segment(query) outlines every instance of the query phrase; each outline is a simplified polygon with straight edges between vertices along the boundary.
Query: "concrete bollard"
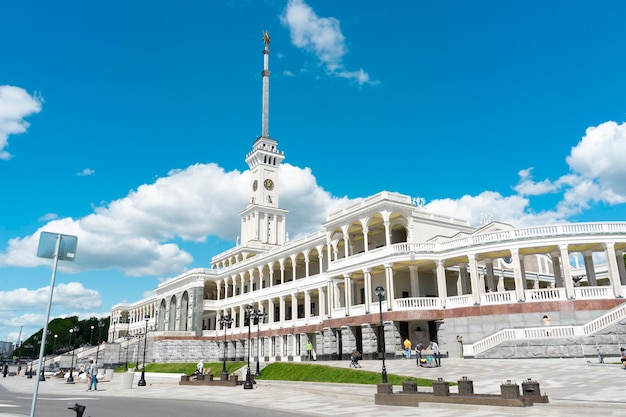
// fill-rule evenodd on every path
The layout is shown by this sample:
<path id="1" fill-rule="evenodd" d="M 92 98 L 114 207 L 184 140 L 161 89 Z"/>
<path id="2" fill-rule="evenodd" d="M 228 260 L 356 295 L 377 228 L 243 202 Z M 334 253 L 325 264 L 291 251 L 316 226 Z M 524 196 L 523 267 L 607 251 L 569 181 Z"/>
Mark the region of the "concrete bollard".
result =
<path id="1" fill-rule="evenodd" d="M 473 381 L 468 379 L 466 376 L 463 376 L 461 380 L 458 380 L 458 391 L 459 395 L 473 395 L 474 393 L 473 385 Z"/>
<path id="2" fill-rule="evenodd" d="M 393 385 L 388 383 L 380 383 L 378 384 L 377 385 L 377 393 L 380 394 L 393 394 Z"/>
<path id="3" fill-rule="evenodd" d="M 508 380 L 505 384 L 501 384 L 501 395 L 503 399 L 520 399 L 520 396 L 519 385 Z"/>
<path id="4" fill-rule="evenodd" d="M 417 383 L 413 381 L 404 381 L 402 387 L 402 391 L 405 392 L 417 392 Z"/>
<path id="5" fill-rule="evenodd" d="M 438 378 L 438 380 L 433 382 L 433 395 L 436 396 L 448 396 L 450 395 L 449 388 L 449 382 L 443 380 L 443 378 Z"/>

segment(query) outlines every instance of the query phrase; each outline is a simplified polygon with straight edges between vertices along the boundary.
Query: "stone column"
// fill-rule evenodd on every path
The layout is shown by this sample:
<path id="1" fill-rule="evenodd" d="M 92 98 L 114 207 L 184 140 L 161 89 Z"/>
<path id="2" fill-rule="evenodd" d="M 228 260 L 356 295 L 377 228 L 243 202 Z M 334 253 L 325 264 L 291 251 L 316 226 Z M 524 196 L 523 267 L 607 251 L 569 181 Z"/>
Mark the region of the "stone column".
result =
<path id="1" fill-rule="evenodd" d="M 351 275 L 349 274 L 344 274 L 344 305 L 345 315 L 347 318 L 350 314 L 351 298 L 351 281 L 350 279 Z"/>
<path id="2" fill-rule="evenodd" d="M 447 294 L 447 289 L 445 269 L 443 260 L 439 260 L 437 263 L 437 267 L 435 271 L 436 275 L 437 284 L 438 292 L 438 296 L 440 300 L 441 305 L 445 308 L 446 304 Z"/>
<path id="3" fill-rule="evenodd" d="M 290 256 L 292 268 L 292 281 L 294 282 L 296 281 L 296 277 L 297 255 L 296 256 L 295 254 Z"/>
<path id="4" fill-rule="evenodd" d="M 298 313 L 297 309 L 298 305 L 297 300 L 297 294 L 292 292 L 291 297 L 291 303 L 292 317 L 292 321 L 295 326 L 295 323 L 298 317 Z"/>
<path id="5" fill-rule="evenodd" d="M 555 280 L 555 288 L 560 288 L 564 286 L 561 269 L 560 262 L 559 253 L 557 252 L 553 252 L 550 254 L 552 261 Z"/>
<path id="6" fill-rule="evenodd" d="M 522 302 L 525 301 L 525 296 L 523 282 L 521 282 L 525 279 L 522 275 L 521 259 L 519 255 L 519 249 L 513 248 L 511 252 L 513 263 L 514 278 L 516 297 L 518 302 Z"/>
<path id="7" fill-rule="evenodd" d="M 415 265 L 410 265 L 409 268 L 410 277 L 411 295 L 413 297 L 420 297 L 419 284 L 418 278 L 419 280 L 418 271 L 419 267 Z"/>
<path id="8" fill-rule="evenodd" d="M 385 269 L 386 283 L 387 287 L 386 290 L 387 310 L 390 311 L 393 309 L 393 304 L 395 297 L 394 297 L 393 274 L 393 264 L 389 263 L 384 265 Z"/>
<path id="9" fill-rule="evenodd" d="M 364 253 L 367 253 L 369 250 L 368 246 L 369 246 L 369 239 L 368 235 L 369 231 L 368 227 L 363 227 L 364 246 Z"/>
<path id="10" fill-rule="evenodd" d="M 619 298 L 623 297 L 621 283 L 619 275 L 619 270 L 618 268 L 614 242 L 609 242 L 605 244 L 605 253 L 607 261 L 609 278 L 614 292 L 615 297 Z"/>
<path id="11" fill-rule="evenodd" d="M 593 255 L 592 251 L 583 251 L 583 257 L 587 276 L 588 286 L 597 286 L 597 281 L 595 273 L 595 268 L 593 260 Z"/>
<path id="12" fill-rule="evenodd" d="M 274 302 L 272 298 L 269 298 L 268 301 L 268 308 L 267 306 L 268 312 L 267 310 L 268 318 L 268 323 L 271 325 L 275 320 L 275 314 L 274 310 L 275 310 Z"/>
<path id="13" fill-rule="evenodd" d="M 365 303 L 364 301 L 365 306 L 365 310 L 366 314 L 369 314 L 371 310 L 372 295 L 371 280 L 371 269 L 367 268 L 363 270 L 364 276 L 364 283 Z"/>
<path id="14" fill-rule="evenodd" d="M 472 298 L 475 306 L 480 304 L 480 295 L 481 293 L 479 285 L 478 275 L 478 271 L 476 259 L 476 254 L 469 254 L 468 257 L 469 261 L 470 273 L 470 279 Z"/>
<path id="15" fill-rule="evenodd" d="M 310 291 L 308 290 L 304 290 L 304 299 L 305 319 L 307 324 L 308 324 L 310 317 L 311 306 L 311 302 Z"/>
<path id="16" fill-rule="evenodd" d="M 620 277 L 621 286 L 622 285 L 626 285 L 626 266 L 624 262 L 624 251 L 621 250 L 616 252 L 617 259 L 616 260 Z"/>
<path id="17" fill-rule="evenodd" d="M 524 259 L 524 255 L 522 254 L 519 255 L 520 259 L 520 266 L 522 281 L 522 288 L 525 290 L 529 289 L 528 288 L 526 276 Z"/>
<path id="18" fill-rule="evenodd" d="M 319 287 L 318 290 L 318 300 L 319 306 L 318 315 L 323 319 L 328 317 L 327 308 L 326 308 L 328 304 L 326 301 L 326 292 L 324 287 Z"/>
<path id="19" fill-rule="evenodd" d="M 309 256 L 310 250 L 306 250 L 307 251 L 304 251 L 305 270 L 305 278 L 308 278 L 310 275 L 310 263 Z"/>
<path id="20" fill-rule="evenodd" d="M 271 264 L 267 267 L 269 267 L 269 285 L 271 288 L 274 284 L 274 275 L 273 264 Z"/>
<path id="21" fill-rule="evenodd" d="M 573 283 L 569 261 L 569 254 L 567 245 L 559 245 L 560 253 L 563 264 L 563 273 L 565 283 L 566 295 L 568 299 L 574 299 L 575 295 Z"/>
<path id="22" fill-rule="evenodd" d="M 283 295 L 279 296 L 279 312 L 280 318 L 279 316 L 280 327 L 283 329 L 286 316 L 286 308 L 285 297 L 286 296 Z"/>
<path id="23" fill-rule="evenodd" d="M 487 287 L 491 289 L 492 291 L 496 291 L 496 286 L 494 276 L 493 264 L 493 260 L 489 258 L 485 260 L 486 265 L 487 283 Z"/>

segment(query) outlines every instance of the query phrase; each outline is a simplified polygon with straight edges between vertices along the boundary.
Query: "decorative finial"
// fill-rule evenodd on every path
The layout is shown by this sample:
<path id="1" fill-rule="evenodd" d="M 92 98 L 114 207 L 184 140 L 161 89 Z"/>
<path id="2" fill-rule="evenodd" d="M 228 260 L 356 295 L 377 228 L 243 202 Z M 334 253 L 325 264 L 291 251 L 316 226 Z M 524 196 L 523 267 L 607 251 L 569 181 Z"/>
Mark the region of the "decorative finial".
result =
<path id="1" fill-rule="evenodd" d="M 271 39 L 269 35 L 268 34 L 267 29 L 266 31 L 262 31 L 263 35 L 263 38 L 265 45 L 269 47 L 269 46 Z"/>

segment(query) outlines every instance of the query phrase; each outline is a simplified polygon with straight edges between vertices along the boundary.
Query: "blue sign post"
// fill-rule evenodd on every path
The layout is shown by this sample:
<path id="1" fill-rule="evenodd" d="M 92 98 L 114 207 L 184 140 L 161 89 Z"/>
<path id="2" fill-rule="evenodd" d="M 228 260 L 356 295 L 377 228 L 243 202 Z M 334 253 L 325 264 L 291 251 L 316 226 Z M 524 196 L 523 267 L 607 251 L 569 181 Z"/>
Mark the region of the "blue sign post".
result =
<path id="1" fill-rule="evenodd" d="M 54 259 L 46 318 L 43 330 L 41 345 L 39 355 L 38 365 L 40 376 L 36 379 L 36 383 L 33 398 L 30 417 L 34 417 L 36 405 L 39 383 L 42 380 L 41 375 L 46 371 L 42 367 L 42 362 L 44 355 L 52 300 L 58 260 L 74 261 L 76 253 L 77 243 L 77 237 L 75 236 L 46 232 L 41 232 L 37 254 L 38 257 Z"/>

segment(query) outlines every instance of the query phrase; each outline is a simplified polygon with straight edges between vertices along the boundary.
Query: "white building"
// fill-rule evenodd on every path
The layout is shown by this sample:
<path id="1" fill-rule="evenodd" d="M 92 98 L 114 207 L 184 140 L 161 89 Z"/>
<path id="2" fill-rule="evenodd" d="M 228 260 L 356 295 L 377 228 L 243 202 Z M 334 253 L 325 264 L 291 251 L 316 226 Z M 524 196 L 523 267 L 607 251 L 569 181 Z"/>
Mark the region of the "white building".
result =
<path id="1" fill-rule="evenodd" d="M 402 350 L 401 343 L 406 336 L 414 343 L 435 340 L 451 355 L 479 356 L 491 348 L 523 338 L 531 356 L 566 355 L 564 345 L 572 356 L 571 345 L 595 354 L 589 338 L 626 317 L 623 295 L 626 289 L 624 254 L 626 247 L 626 222 L 560 224 L 521 228 L 495 221 L 476 229 L 465 220 L 428 212 L 405 195 L 384 191 L 330 216 L 317 232 L 295 241 L 286 240 L 288 210 L 280 207 L 280 165 L 284 158 L 276 140 L 268 136 L 269 104 L 269 37 L 265 37 L 262 133 L 245 159 L 251 171 L 250 202 L 241 212 L 241 242 L 231 249 L 213 257 L 209 268 L 192 270 L 160 284 L 151 298 L 112 307 L 109 342 L 133 343 L 125 335 L 141 335 L 149 328 L 149 361 L 235 360 L 245 360 L 247 353 L 264 361 L 304 359 L 308 340 L 312 342 L 317 358 L 345 359 L 356 348 L 367 358 L 377 357 L 383 349 L 391 357 Z M 543 341 L 531 349 L 528 339 L 545 339 L 540 318 L 545 314 L 552 316 L 551 337 L 560 339 L 551 349 Z M 262 323 L 246 325 L 247 306 L 267 315 Z M 232 327 L 224 330 L 220 325 L 220 317 L 233 317 Z M 585 259 L 582 268 L 569 259 Z M 382 298 L 376 294 L 377 286 L 385 290 Z"/>

